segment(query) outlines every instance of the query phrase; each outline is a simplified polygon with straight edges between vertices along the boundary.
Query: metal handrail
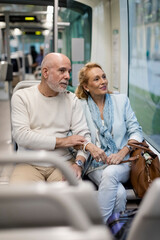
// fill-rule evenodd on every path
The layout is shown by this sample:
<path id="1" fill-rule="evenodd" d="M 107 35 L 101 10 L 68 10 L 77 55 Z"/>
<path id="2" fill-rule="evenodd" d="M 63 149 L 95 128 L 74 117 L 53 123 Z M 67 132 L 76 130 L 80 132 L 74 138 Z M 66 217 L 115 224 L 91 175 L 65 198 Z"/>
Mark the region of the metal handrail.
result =
<path id="1" fill-rule="evenodd" d="M 76 177 L 69 164 L 61 157 L 60 157 L 56 159 L 53 158 L 53 154 L 51 152 L 47 152 L 47 151 L 42 150 L 40 151 L 30 151 L 16 152 L 10 153 L 2 152 L 0 155 L 0 164 L 19 163 L 27 163 L 31 164 L 36 163 L 37 165 L 40 163 L 46 163 L 46 162 L 51 164 L 60 170 L 66 179 L 69 183 L 69 184 L 73 186 L 77 186 L 78 185 L 78 181 Z"/>

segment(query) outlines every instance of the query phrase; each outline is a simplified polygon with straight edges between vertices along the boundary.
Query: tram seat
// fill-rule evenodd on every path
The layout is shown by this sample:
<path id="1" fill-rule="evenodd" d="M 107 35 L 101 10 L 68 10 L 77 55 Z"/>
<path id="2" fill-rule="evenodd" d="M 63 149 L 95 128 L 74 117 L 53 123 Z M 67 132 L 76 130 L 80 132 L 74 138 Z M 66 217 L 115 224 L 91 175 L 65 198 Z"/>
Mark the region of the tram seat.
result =
<path id="1" fill-rule="evenodd" d="M 13 95 L 17 90 L 22 89 L 28 87 L 30 87 L 36 84 L 39 84 L 40 82 L 40 80 L 24 80 L 26 81 L 22 81 L 17 84 L 13 91 Z M 127 191 L 127 200 L 132 201 L 132 200 L 135 201 L 135 200 L 139 202 L 140 200 L 135 194 L 131 186 L 130 184 L 129 186 L 128 182 L 126 185 L 125 183 L 125 187 Z M 14 149 L 17 150 L 16 143 L 14 143 Z M 87 180 L 89 180 L 88 177 Z M 117 93 L 119 92 L 114 92 Z"/>
<path id="2" fill-rule="evenodd" d="M 21 89 L 33 86 L 34 85 L 38 84 L 41 82 L 38 80 L 26 80 L 18 82 L 14 89 L 13 90 L 13 95 L 17 90 Z"/>
<path id="3" fill-rule="evenodd" d="M 17 52 L 12 53 L 11 56 L 11 62 L 13 66 L 13 78 L 12 85 L 14 88 L 19 81 L 22 81 L 23 76 L 22 63 L 22 53 L 17 51 Z"/>
<path id="4" fill-rule="evenodd" d="M 153 182 L 147 192 L 140 204 L 138 213 L 135 217 L 131 226 L 127 240 L 155 240 L 159 240 L 160 238 L 160 209 L 159 204 L 160 206 L 160 178 L 156 178 Z"/>
<path id="5" fill-rule="evenodd" d="M 85 183 L 82 181 L 78 181 L 67 163 L 53 159 L 51 153 L 42 151 L 38 152 L 16 153 L 14 152 L 8 155 L 4 154 L 0 155 L 0 163 L 21 162 L 31 161 L 38 162 L 43 162 L 47 160 L 62 171 L 66 180 L 62 182 L 45 183 L 45 182 L 2 185 L 0 187 L 0 240 L 8 239 L 21 239 L 25 240 L 30 239 L 54 239 L 67 240 L 65 239 L 76 240 L 84 239 L 91 240 L 112 239 L 110 232 L 103 223 L 100 211 L 94 191 L 93 185 L 89 182 Z"/>
<path id="6" fill-rule="evenodd" d="M 34 75 L 35 79 L 40 80 L 41 80 L 41 66 L 37 66 L 35 70 Z"/>

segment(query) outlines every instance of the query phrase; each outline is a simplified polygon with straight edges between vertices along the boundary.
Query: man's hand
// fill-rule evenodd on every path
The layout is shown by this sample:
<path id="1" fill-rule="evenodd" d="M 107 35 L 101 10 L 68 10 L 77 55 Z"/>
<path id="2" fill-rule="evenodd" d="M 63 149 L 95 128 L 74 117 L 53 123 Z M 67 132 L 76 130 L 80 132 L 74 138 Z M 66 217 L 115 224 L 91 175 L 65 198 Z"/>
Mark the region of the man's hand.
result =
<path id="1" fill-rule="evenodd" d="M 82 168 L 76 164 L 72 164 L 73 171 L 75 172 L 77 178 L 80 179 L 81 177 L 82 172 Z"/>
<path id="2" fill-rule="evenodd" d="M 86 141 L 86 140 L 83 136 L 77 135 L 71 135 L 73 136 L 69 136 L 64 138 L 56 138 L 56 144 L 55 148 L 60 148 L 64 147 L 68 148 L 69 147 L 73 147 L 77 145 L 82 146 L 83 146 L 83 145 Z"/>
<path id="3" fill-rule="evenodd" d="M 88 143 L 86 146 L 85 150 L 90 152 L 92 156 L 97 162 L 102 161 L 105 163 L 107 162 L 107 156 L 104 151 L 95 145 L 91 143 Z"/>

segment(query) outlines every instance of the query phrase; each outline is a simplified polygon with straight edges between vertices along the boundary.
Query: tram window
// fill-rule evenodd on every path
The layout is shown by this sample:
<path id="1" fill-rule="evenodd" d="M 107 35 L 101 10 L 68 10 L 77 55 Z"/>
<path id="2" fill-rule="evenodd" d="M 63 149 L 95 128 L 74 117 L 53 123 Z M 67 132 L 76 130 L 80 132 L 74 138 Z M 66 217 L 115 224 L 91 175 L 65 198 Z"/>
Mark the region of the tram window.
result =
<path id="1" fill-rule="evenodd" d="M 160 152 L 160 67 L 159 69 L 160 61 L 160 17 L 159 13 L 160 5 L 160 0 L 147 0 L 149 1 L 141 0 L 142 1 L 132 0 L 133 1 L 128 0 L 129 12 L 129 44 L 130 48 L 129 50 L 130 54 L 129 59 L 129 97 L 133 108 L 135 112 L 139 122 L 143 128 L 145 138 L 147 139 L 149 143 L 155 147 Z"/>

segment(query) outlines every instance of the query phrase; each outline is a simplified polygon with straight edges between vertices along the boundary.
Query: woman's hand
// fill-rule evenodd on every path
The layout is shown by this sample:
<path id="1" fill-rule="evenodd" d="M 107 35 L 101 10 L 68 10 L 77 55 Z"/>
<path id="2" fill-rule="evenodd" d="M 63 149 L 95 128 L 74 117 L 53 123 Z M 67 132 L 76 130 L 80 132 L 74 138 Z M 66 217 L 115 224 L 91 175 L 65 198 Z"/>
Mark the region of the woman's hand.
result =
<path id="1" fill-rule="evenodd" d="M 105 163 L 107 162 L 107 156 L 104 151 L 92 143 L 88 143 L 86 146 L 85 150 L 90 152 L 92 156 L 97 162 L 102 161 Z"/>
<path id="2" fill-rule="evenodd" d="M 122 162 L 123 161 L 123 157 L 120 153 L 119 155 L 119 151 L 118 153 L 112 154 L 109 156 L 108 155 L 107 162 L 109 165 L 113 164 L 117 164 L 116 165 Z"/>
<path id="3" fill-rule="evenodd" d="M 126 147 L 122 148 L 118 153 L 112 154 L 109 156 L 108 155 L 107 162 L 110 166 L 112 164 L 116 164 L 116 165 L 122 162 L 124 158 L 129 152 L 128 148 Z"/>

